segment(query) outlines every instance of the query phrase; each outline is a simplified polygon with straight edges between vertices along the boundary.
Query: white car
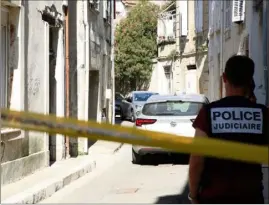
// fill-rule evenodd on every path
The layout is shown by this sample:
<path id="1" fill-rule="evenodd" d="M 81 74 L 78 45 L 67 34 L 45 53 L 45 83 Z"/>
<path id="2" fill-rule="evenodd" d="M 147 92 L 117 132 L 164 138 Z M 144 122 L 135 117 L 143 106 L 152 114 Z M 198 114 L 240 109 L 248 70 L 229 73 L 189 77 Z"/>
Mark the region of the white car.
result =
<path id="1" fill-rule="evenodd" d="M 162 132 L 167 133 L 183 136 L 194 137 L 194 133 L 195 131 L 192 125 L 193 122 L 202 106 L 209 103 L 209 101 L 204 95 L 196 94 L 182 94 L 178 95 L 155 95 L 151 96 L 143 106 L 142 110 L 135 122 L 136 128 L 141 129 L 152 131 Z M 132 159 L 133 163 L 138 164 L 142 162 L 143 155 L 150 154 L 158 153 L 162 152 L 167 153 L 168 151 L 161 148 L 138 146 L 133 144 L 132 149 Z"/>

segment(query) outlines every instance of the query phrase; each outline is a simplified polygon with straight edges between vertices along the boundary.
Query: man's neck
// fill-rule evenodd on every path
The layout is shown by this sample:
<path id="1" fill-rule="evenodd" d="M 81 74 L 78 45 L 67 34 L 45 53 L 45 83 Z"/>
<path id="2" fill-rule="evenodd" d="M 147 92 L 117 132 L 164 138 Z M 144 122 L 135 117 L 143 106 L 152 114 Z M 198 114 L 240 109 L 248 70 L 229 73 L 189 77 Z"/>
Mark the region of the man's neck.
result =
<path id="1" fill-rule="evenodd" d="M 226 94 L 227 97 L 232 96 L 240 96 L 244 97 L 246 95 L 242 88 L 233 88 L 231 89 L 227 89 Z"/>

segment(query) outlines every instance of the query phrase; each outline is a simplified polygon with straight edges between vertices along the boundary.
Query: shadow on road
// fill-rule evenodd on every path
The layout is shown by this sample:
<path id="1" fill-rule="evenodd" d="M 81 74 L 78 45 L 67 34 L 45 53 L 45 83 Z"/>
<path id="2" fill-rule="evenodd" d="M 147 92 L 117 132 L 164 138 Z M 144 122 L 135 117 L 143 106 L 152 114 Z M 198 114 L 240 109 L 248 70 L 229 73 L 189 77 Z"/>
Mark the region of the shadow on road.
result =
<path id="1" fill-rule="evenodd" d="M 115 117 L 115 124 L 120 125 L 121 125 L 122 121 L 120 117 Z"/>
<path id="2" fill-rule="evenodd" d="M 169 195 L 159 196 L 155 203 L 153 204 L 191 204 L 189 200 L 188 201 L 188 197 L 189 189 L 188 184 L 186 184 L 184 188 L 182 193 L 174 195 Z"/>
<path id="3" fill-rule="evenodd" d="M 177 164 L 187 165 L 189 162 L 189 156 L 181 154 L 174 154 L 170 155 L 166 154 L 151 154 L 143 156 L 143 163 L 140 165 L 149 165 L 156 166 L 162 164 Z"/>

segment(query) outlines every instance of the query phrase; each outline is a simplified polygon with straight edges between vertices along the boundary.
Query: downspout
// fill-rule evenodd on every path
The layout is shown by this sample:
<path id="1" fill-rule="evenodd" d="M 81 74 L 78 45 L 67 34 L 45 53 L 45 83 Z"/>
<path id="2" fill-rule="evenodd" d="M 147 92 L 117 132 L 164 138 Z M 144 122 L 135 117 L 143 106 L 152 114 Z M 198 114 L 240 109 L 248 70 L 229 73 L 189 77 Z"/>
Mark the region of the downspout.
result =
<path id="1" fill-rule="evenodd" d="M 0 108 L 0 150 L 2 154 L 2 145 L 1 130 L 1 126 L 2 122 L 1 121 L 1 105 Z M 2 190 L 2 164 L 1 166 L 2 162 L 0 160 L 0 190 Z M 2 30 L 2 26 L 0 26 L 0 41 L 0 45 L 2 45 L 1 43 L 2 39 L 1 35 L 2 31 L 1 30 Z M 1 9 L 1 0 L 0 2 L 0 23 L 1 21 L 2 12 Z M 0 191 L 0 204 L 2 204 L 2 191 Z M 0 89 L 0 96 L 2 96 L 2 89 Z M 0 56 L 1 54 L 1 48 L 0 50 Z"/>
<path id="2" fill-rule="evenodd" d="M 63 2 L 63 8 L 65 16 L 65 84 L 66 90 L 65 88 L 66 102 L 66 117 L 69 118 L 70 116 L 70 94 L 69 96 L 70 90 L 70 78 L 69 74 L 70 74 L 69 55 L 69 19 L 68 4 L 68 0 L 67 0 Z M 66 152 L 65 157 L 68 158 L 70 157 L 70 141 L 69 136 L 65 136 L 65 145 L 66 147 L 65 154 Z"/>
<path id="3" fill-rule="evenodd" d="M 267 26 L 268 20 L 267 16 L 268 16 L 267 6 L 268 2 L 264 0 L 263 3 L 263 27 L 262 25 L 263 33 L 263 56 L 264 74 L 265 98 L 265 105 L 269 106 L 268 105 L 268 64 L 267 60 L 268 50 L 268 41 L 267 37 L 268 33 Z"/>
<path id="4" fill-rule="evenodd" d="M 112 121 L 111 119 L 112 124 L 115 124 L 115 90 L 115 73 L 114 56 L 114 40 L 115 28 L 114 19 L 116 15 L 115 16 L 116 8 L 116 2 L 117 1 L 113 0 L 111 2 L 111 66 L 111 74 L 112 90 L 111 94 L 112 102 Z"/>
<path id="5" fill-rule="evenodd" d="M 224 71 L 223 64 L 223 42 L 224 26 L 224 1 L 220 1 L 221 3 L 221 15 L 220 19 L 221 20 L 220 24 L 221 22 L 221 26 L 220 30 L 221 28 L 220 35 L 221 33 L 220 40 L 220 77 L 219 75 L 220 83 L 220 99 L 224 94 L 224 89 L 221 88 L 223 88 L 222 75 Z"/>
<path id="6" fill-rule="evenodd" d="M 87 121 L 88 121 L 89 117 L 89 81 L 90 63 L 90 46 L 89 42 L 90 38 L 89 31 L 90 33 L 88 14 L 88 1 L 83 1 L 84 7 L 84 16 L 85 34 L 85 43 L 84 41 L 85 48 L 84 53 L 85 59 L 84 57 L 85 63 L 85 79 L 85 93 L 84 116 L 84 120 Z M 86 153 L 89 151 L 87 150 L 88 144 L 88 140 L 85 140 L 84 143 L 84 152 Z"/>

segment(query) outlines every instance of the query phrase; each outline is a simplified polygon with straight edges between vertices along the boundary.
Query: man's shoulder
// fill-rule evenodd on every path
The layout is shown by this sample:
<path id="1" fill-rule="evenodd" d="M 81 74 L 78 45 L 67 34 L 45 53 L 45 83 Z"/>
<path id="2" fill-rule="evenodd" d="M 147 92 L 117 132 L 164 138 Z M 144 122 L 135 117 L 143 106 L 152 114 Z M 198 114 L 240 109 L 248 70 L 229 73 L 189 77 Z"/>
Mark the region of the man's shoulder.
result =
<path id="1" fill-rule="evenodd" d="M 266 110 L 269 110 L 269 109 L 266 105 L 259 103 L 255 103 L 256 106 L 262 108 Z"/>
<path id="2" fill-rule="evenodd" d="M 210 107 L 221 104 L 225 101 L 223 97 L 222 99 L 221 99 L 214 101 L 213 101 L 206 105 L 204 106 Z"/>

